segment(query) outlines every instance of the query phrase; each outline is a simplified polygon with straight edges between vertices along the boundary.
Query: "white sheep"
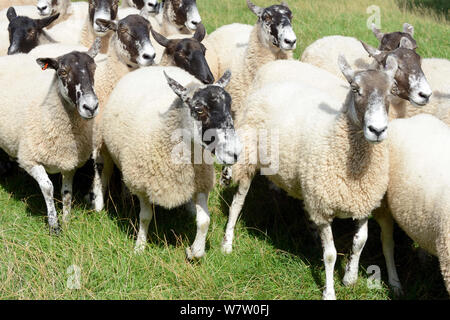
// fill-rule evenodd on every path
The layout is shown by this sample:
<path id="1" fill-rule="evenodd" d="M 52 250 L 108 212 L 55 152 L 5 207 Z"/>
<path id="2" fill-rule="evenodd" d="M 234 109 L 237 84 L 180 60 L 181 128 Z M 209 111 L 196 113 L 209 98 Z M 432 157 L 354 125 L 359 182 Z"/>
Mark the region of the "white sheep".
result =
<path id="1" fill-rule="evenodd" d="M 333 272 L 336 255 L 331 228 L 331 223 L 335 217 L 356 219 L 358 227 L 353 242 L 352 254 L 347 265 L 344 284 L 349 285 L 355 283 L 357 279 L 359 258 L 367 238 L 367 220 L 372 211 L 379 206 L 388 185 L 388 145 L 382 142 L 387 136 L 387 98 L 392 87 L 397 64 L 394 58 L 388 57 L 385 71 L 373 70 L 354 72 L 341 56 L 338 62 L 351 87 L 344 102 L 320 90 L 295 81 L 271 83 L 251 93 L 247 99 L 245 111 L 240 115 L 238 133 L 243 145 L 241 156 L 233 168 L 233 180 L 239 183 L 239 188 L 233 199 L 222 247 L 224 252 L 231 252 L 235 225 L 256 170 L 261 169 L 268 179 L 287 192 L 290 196 L 304 200 L 305 207 L 311 220 L 318 226 L 323 245 L 326 276 L 326 285 L 323 295 L 324 299 L 335 299 Z M 335 86 L 340 86 L 341 82 L 337 81 Z"/>
<path id="2" fill-rule="evenodd" d="M 159 12 L 160 8 L 160 5 L 157 0 L 123 0 L 121 6 L 119 10 L 119 18 L 121 9 L 128 8 L 137 8 L 135 9 L 140 10 L 144 9 L 148 14 L 155 15 Z"/>
<path id="3" fill-rule="evenodd" d="M 381 228 L 381 236 L 390 284 L 397 294 L 401 294 L 402 288 L 398 277 L 394 260 L 393 218 L 404 231 L 421 247 L 439 258 L 441 270 L 448 292 L 450 292 L 450 171 L 445 169 L 450 162 L 450 128 L 441 121 L 430 115 L 418 115 L 408 119 L 399 119 L 391 122 L 389 129 L 389 150 L 390 154 L 389 169 L 389 182 L 387 192 L 387 201 L 389 210 L 378 210 L 374 215 Z"/>
<path id="4" fill-rule="evenodd" d="M 248 45 L 245 51 L 240 51 L 241 55 L 235 56 L 230 69 L 233 75 L 227 90 L 233 98 L 232 110 L 234 117 L 243 109 L 242 103 L 245 99 L 257 71 L 261 66 L 268 62 L 280 59 L 288 59 L 292 58 L 292 52 L 296 46 L 296 37 L 291 24 L 292 14 L 286 4 L 278 5 L 273 5 L 266 8 L 262 8 L 255 5 L 249 0 L 247 0 L 248 7 L 258 18 L 258 22 L 253 28 L 248 41 Z M 274 28 L 278 31 L 274 33 Z M 216 48 L 216 52 L 221 49 Z"/>
<path id="5" fill-rule="evenodd" d="M 353 69 L 367 69 L 372 66 L 373 61 L 361 45 L 360 41 L 353 37 L 337 35 L 331 35 L 316 40 L 303 51 L 301 59 L 302 62 L 309 63 L 326 70 L 335 75 L 344 78 L 339 68 L 335 62 L 341 52 L 345 52 L 348 61 Z M 403 32 L 395 32 L 383 34 L 372 24 L 372 30 L 374 34 L 380 42 L 380 50 L 391 50 L 396 49 L 399 45 L 401 37 L 407 37 L 413 44 L 416 47 L 415 41 L 412 37 L 414 33 L 414 28 L 406 22 L 403 26 Z"/>
<path id="6" fill-rule="evenodd" d="M 112 166 L 113 161 L 121 171 L 124 182 L 131 192 L 139 197 L 141 207 L 139 232 L 136 244 L 136 252 L 142 251 L 147 241 L 148 226 L 153 213 L 151 203 L 172 209 L 194 199 L 197 215 L 197 235 L 193 244 L 186 252 L 189 259 L 202 257 L 204 253 L 206 236 L 210 219 L 207 204 L 208 195 L 214 186 L 214 171 L 211 155 L 205 148 L 211 147 L 211 133 L 216 139 L 215 154 L 219 160 L 228 163 L 234 162 L 239 153 L 238 141 L 233 126 L 230 110 L 231 99 L 224 89 L 230 78 L 229 71 L 213 85 L 201 85 L 199 81 L 191 75 L 177 67 L 155 67 L 140 69 L 128 74 L 121 79 L 112 93 L 100 119 L 100 130 L 103 144 L 102 155 L 105 161 L 102 180 L 107 185 L 108 179 L 105 168 Z M 97 197 L 101 197 L 102 188 L 94 189 Z M 163 71 L 177 79 L 165 78 Z"/>
<path id="7" fill-rule="evenodd" d="M 32 56 L 20 54 L 0 58 L 1 69 L 7 71 L 0 74 L 0 82 L 4 88 L 10 88 L 0 92 L 0 147 L 7 152 L 9 156 L 17 159 L 18 164 L 38 182 L 45 199 L 49 224 L 51 233 L 56 233 L 60 230 L 53 198 L 53 185 L 47 174 L 62 173 L 62 181 L 63 221 L 67 221 L 70 213 L 73 176 L 77 168 L 81 166 L 89 159 L 92 149 L 92 121 L 86 120 L 95 117 L 98 111 L 98 101 L 93 88 L 93 80 L 95 68 L 94 58 L 100 48 L 97 40 L 87 53 L 74 51 L 57 58 L 40 58 L 36 60 Z M 14 87 L 10 86 L 12 74 L 15 78 Z M 50 68 L 57 72 L 42 71 Z"/>

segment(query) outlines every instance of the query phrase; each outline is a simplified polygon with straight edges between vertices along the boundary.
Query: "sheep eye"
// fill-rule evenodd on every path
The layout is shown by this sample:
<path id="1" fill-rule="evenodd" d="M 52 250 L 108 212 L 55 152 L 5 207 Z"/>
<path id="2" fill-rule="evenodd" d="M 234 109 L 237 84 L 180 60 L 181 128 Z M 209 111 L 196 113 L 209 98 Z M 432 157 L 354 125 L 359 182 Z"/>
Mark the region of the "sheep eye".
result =
<path id="1" fill-rule="evenodd" d="M 125 28 L 120 28 L 119 31 L 121 33 L 126 33 L 127 31 L 127 29 Z"/>
<path id="2" fill-rule="evenodd" d="M 199 115 L 203 115 L 205 112 L 204 108 L 201 106 L 197 106 L 199 107 L 195 107 L 195 109 L 194 109 L 197 114 Z"/>
<path id="3" fill-rule="evenodd" d="M 67 76 L 67 71 L 63 70 L 62 69 L 59 73 L 60 76 L 63 77 Z"/>

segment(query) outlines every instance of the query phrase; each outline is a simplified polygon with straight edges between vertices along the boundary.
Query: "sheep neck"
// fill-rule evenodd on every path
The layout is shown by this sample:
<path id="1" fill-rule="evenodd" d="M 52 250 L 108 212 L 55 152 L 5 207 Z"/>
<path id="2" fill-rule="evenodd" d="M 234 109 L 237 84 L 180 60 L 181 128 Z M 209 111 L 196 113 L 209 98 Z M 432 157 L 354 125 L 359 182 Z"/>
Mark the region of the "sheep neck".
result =
<path id="1" fill-rule="evenodd" d="M 66 0 L 68 1 L 63 1 L 57 11 L 52 13 L 53 14 L 59 13 L 60 15 L 59 17 L 48 26 L 45 28 L 49 30 L 52 28 L 56 25 L 69 19 L 73 13 L 73 8 L 70 0 Z"/>
<path id="2" fill-rule="evenodd" d="M 81 44 L 86 47 L 90 47 L 94 42 L 96 38 L 93 28 L 88 16 L 85 21 L 84 25 L 82 29 Z M 102 37 L 101 38 L 100 54 L 101 53 L 106 55 L 109 49 L 110 40 L 113 34 L 113 32 L 108 32 L 107 34 Z"/>
<path id="3" fill-rule="evenodd" d="M 270 47 L 266 47 L 263 43 L 263 39 L 261 39 L 261 25 L 257 23 L 254 27 L 250 35 L 248 46 L 243 56 L 242 64 L 232 70 L 234 73 L 230 83 L 227 88 L 233 100 L 232 108 L 233 118 L 236 118 L 238 113 L 243 109 L 243 102 L 247 96 L 252 83 L 259 68 L 266 63 L 277 60 L 284 60 L 292 58 L 292 52 L 286 52 L 272 45 Z"/>
<path id="4" fill-rule="evenodd" d="M 58 88 L 58 77 L 55 75 L 52 80 L 49 90 L 43 102 L 37 106 L 33 106 L 31 111 L 34 115 L 28 119 L 34 123 L 30 126 L 32 131 L 41 131 L 28 134 L 34 137 L 46 137 L 36 142 L 37 147 L 36 154 L 39 154 L 39 150 L 48 150 L 43 153 L 49 155 L 58 154 L 57 158 L 64 158 L 71 159 L 65 163 L 72 163 L 73 168 L 60 168 L 66 170 L 71 170 L 88 159 L 92 149 L 92 126 L 93 122 L 82 118 L 79 114 L 76 107 L 67 102 L 61 95 Z M 41 159 L 44 165 L 49 167 L 58 166 L 52 163 L 52 159 Z"/>
<path id="5" fill-rule="evenodd" d="M 368 171 L 378 171 L 380 175 L 387 174 L 387 170 L 384 170 L 388 157 L 388 142 L 386 141 L 376 144 L 371 143 L 366 140 L 364 136 L 363 130 L 360 124 L 356 124 L 350 115 L 351 104 L 353 104 L 353 93 L 350 91 L 347 96 L 343 111 L 338 115 L 334 132 L 330 139 L 330 146 L 335 162 L 335 166 L 341 167 L 338 172 L 345 172 L 346 177 L 349 179 L 357 180 L 366 175 Z"/>

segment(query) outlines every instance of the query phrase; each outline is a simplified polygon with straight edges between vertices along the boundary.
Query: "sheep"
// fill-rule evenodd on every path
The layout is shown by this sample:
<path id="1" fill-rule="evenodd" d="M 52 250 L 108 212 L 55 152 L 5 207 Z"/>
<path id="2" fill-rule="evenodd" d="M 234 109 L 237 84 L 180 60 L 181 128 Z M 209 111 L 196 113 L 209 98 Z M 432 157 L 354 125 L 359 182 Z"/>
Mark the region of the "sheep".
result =
<path id="1" fill-rule="evenodd" d="M 197 7 L 196 0 L 166 0 L 161 3 L 162 7 L 157 15 L 149 17 L 149 19 L 152 25 L 153 29 L 165 36 L 168 37 L 172 35 L 183 34 L 192 34 L 196 31 L 197 25 L 202 21 Z"/>
<path id="2" fill-rule="evenodd" d="M 118 22 L 107 20 L 98 19 L 97 23 L 101 24 L 103 28 L 114 30 L 115 34 L 111 39 L 110 50 L 106 63 L 100 63 L 97 72 L 99 78 L 96 82 L 96 90 L 101 106 L 105 105 L 109 96 L 119 79 L 129 72 L 140 66 L 146 66 L 145 61 L 140 61 L 137 57 L 133 56 L 134 52 L 139 52 L 139 49 L 145 47 L 143 45 L 136 47 L 136 43 L 133 39 L 145 39 L 150 43 L 148 37 L 148 33 L 150 26 L 146 19 L 137 15 L 127 17 Z M 204 83 L 213 83 L 214 79 L 209 68 L 204 55 L 204 49 L 200 42 L 204 38 L 206 31 L 203 25 L 199 24 L 196 32 L 192 38 L 176 40 L 170 40 L 152 30 L 153 37 L 166 49 L 160 62 L 160 66 L 177 66 L 185 70 Z M 101 144 L 100 137 L 97 133 L 97 122 L 94 128 L 94 142 L 93 158 L 96 163 L 101 163 L 104 161 L 99 153 L 100 148 L 95 147 Z M 94 192 L 90 192 L 88 199 L 96 210 L 100 210 L 104 207 L 103 196 L 95 197 Z M 101 183 L 99 169 L 96 164 L 92 190 Z M 126 28 L 132 31 L 133 37 L 126 37 L 119 31 Z M 141 57 L 147 56 L 154 60 L 154 54 L 142 52 Z M 100 166 L 107 170 L 112 170 L 112 167 Z M 100 121 L 102 114 L 96 119 Z M 131 21 L 135 21 L 133 27 Z M 141 27 L 137 29 L 140 23 Z"/>
<path id="3" fill-rule="evenodd" d="M 377 65 L 381 65 L 384 63 L 386 56 L 395 54 L 402 61 L 400 74 L 396 75 L 397 87 L 394 93 L 396 97 L 392 100 L 390 114 L 391 118 L 406 118 L 411 117 L 419 113 L 426 113 L 434 115 L 449 125 L 450 125 L 450 86 L 445 76 L 450 74 L 450 64 L 448 60 L 442 59 L 423 59 L 422 62 L 426 71 L 426 78 L 421 68 L 421 58 L 413 51 L 413 45 L 407 38 L 402 38 L 400 42 L 400 47 L 392 51 L 381 51 L 363 43 L 364 47 L 367 51 L 374 59 Z M 404 88 L 409 86 L 413 89 L 406 95 Z M 428 81 L 429 80 L 435 87 L 433 92 Z M 405 85 L 406 81 L 409 84 Z"/>
<path id="4" fill-rule="evenodd" d="M 351 87 L 344 102 L 313 87 L 294 81 L 271 83 L 251 93 L 247 99 L 245 112 L 240 115 L 238 133 L 243 146 L 240 158 L 233 168 L 233 180 L 239 183 L 239 188 L 233 199 L 222 247 L 225 253 L 231 252 L 235 225 L 256 170 L 261 169 L 268 179 L 287 192 L 290 196 L 304 200 L 305 207 L 311 220 L 318 228 L 322 241 L 326 274 L 326 285 L 323 295 L 324 299 L 335 299 L 333 280 L 333 270 L 336 257 L 331 228 L 331 223 L 334 217 L 357 219 L 357 231 L 354 238 L 351 257 L 347 265 L 344 284 L 349 285 L 356 282 L 359 258 L 367 237 L 367 220 L 372 211 L 379 206 L 388 185 L 388 145 L 382 142 L 387 136 L 388 115 L 387 117 L 388 97 L 394 82 L 397 64 L 393 57 L 388 57 L 385 70 L 367 70 L 354 72 L 344 58 L 339 56 L 339 65 Z M 341 82 L 337 81 L 335 86 L 340 86 Z M 257 136 L 260 132 L 259 142 Z"/>
<path id="5" fill-rule="evenodd" d="M 97 37 L 101 37 L 101 49 L 100 53 L 106 54 L 108 51 L 110 37 L 113 35 L 107 31 L 109 30 L 95 23 L 97 19 L 114 20 L 116 19 L 118 11 L 118 4 L 119 0 L 89 0 L 89 13 L 82 28 L 81 32 L 81 36 L 80 43 L 85 46 L 89 45 Z"/>
<path id="6" fill-rule="evenodd" d="M 373 60 L 368 57 L 366 51 L 361 46 L 360 41 L 353 37 L 337 35 L 322 37 L 315 41 L 304 50 L 301 59 L 302 62 L 310 63 L 344 79 L 340 70 L 335 62 L 340 52 L 345 52 L 350 65 L 355 69 L 367 69 L 372 66 Z M 410 24 L 406 23 L 403 26 L 403 32 L 394 32 L 384 34 L 372 24 L 372 30 L 374 34 L 380 42 L 379 50 L 388 51 L 396 49 L 399 45 L 401 37 L 405 37 L 412 42 L 414 49 L 417 47 L 415 40 L 413 39 L 414 29 Z"/>
<path id="7" fill-rule="evenodd" d="M 234 60 L 230 69 L 234 75 L 230 82 L 227 90 L 233 99 L 232 111 L 234 119 L 243 108 L 242 103 L 246 97 L 255 75 L 259 67 L 271 61 L 279 59 L 292 59 L 292 52 L 296 46 L 296 37 L 291 25 L 292 13 L 286 4 L 279 5 L 275 5 L 265 8 L 259 7 L 255 5 L 249 0 L 247 0 L 248 8 L 259 18 L 251 33 L 248 46 L 243 55 L 238 57 Z"/>
<path id="8" fill-rule="evenodd" d="M 391 122 L 389 130 L 389 150 L 390 154 L 389 169 L 389 182 L 387 192 L 387 201 L 388 207 L 376 211 L 374 215 L 381 228 L 381 235 L 383 250 L 386 261 L 389 283 L 397 295 L 402 293 L 402 288 L 398 277 L 394 260 L 393 219 L 421 247 L 438 258 L 447 290 L 450 294 L 450 172 L 445 169 L 450 162 L 450 127 L 431 115 L 422 114 L 408 119 L 399 119 Z"/>
<path id="9" fill-rule="evenodd" d="M 51 43 L 56 41 L 43 29 L 57 19 L 59 14 L 40 19 L 33 19 L 22 16 L 18 16 L 14 8 L 10 7 L 7 12 L 7 16 L 9 21 L 6 34 L 7 38 L 2 41 L 0 45 L 0 55 L 4 55 L 6 54 L 10 55 L 18 53 L 27 53 L 40 44 Z M 0 37 L 6 36 L 1 32 Z"/>
<path id="10" fill-rule="evenodd" d="M 197 236 L 192 245 L 186 249 L 187 259 L 199 259 L 205 254 L 205 241 L 210 219 L 207 204 L 208 194 L 214 186 L 214 170 L 210 151 L 214 148 L 216 157 L 220 162 L 231 163 L 238 157 L 240 150 L 239 141 L 234 130 L 230 107 L 232 99 L 224 89 L 230 79 L 232 73 L 226 72 L 215 84 L 203 85 L 195 78 L 182 69 L 175 67 L 155 67 L 140 69 L 128 74 L 121 79 L 112 93 L 100 120 L 100 127 L 103 145 L 102 152 L 106 167 L 111 167 L 113 162 L 121 170 L 124 182 L 131 192 L 138 196 L 140 204 L 140 224 L 135 249 L 138 254 L 144 250 L 147 239 L 148 226 L 153 213 L 151 203 L 172 209 L 194 199 L 197 216 Z M 107 184 L 108 178 L 102 170 L 102 180 Z M 96 196 L 101 196 L 102 190 L 98 187 Z M 193 146 L 195 155 L 191 158 L 191 146 Z M 214 135 L 214 146 L 210 143 Z M 122 108 L 125 103 L 128 108 Z"/>
<path id="11" fill-rule="evenodd" d="M 98 113 L 98 101 L 93 88 L 95 65 L 94 58 L 99 50 L 99 40 L 86 52 L 73 51 L 57 58 L 39 58 L 35 60 L 31 56 L 20 54 L 0 58 L 1 69 L 13 71 L 0 73 L 0 82 L 3 88 L 9 87 L 13 73 L 17 80 L 13 88 L 0 91 L 0 147 L 11 157 L 17 159 L 18 164 L 37 181 L 45 199 L 50 230 L 50 234 L 59 234 L 60 228 L 53 199 L 53 185 L 47 174 L 62 173 L 63 222 L 67 222 L 70 214 L 73 175 L 78 167 L 82 166 L 89 158 L 92 150 L 92 119 Z M 56 72 L 42 71 L 37 67 L 36 62 L 42 70 L 52 69 Z"/>

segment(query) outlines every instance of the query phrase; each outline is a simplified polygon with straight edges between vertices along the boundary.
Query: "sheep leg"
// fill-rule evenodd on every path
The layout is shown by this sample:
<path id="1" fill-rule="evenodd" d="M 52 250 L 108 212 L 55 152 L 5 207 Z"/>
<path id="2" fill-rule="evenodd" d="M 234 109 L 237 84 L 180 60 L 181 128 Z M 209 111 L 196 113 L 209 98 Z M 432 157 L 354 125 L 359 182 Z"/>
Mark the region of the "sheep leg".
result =
<path id="1" fill-rule="evenodd" d="M 232 252 L 232 248 L 234 235 L 234 231 L 237 220 L 239 215 L 241 211 L 251 184 L 252 179 L 247 179 L 249 180 L 244 180 L 239 183 L 239 187 L 237 193 L 234 195 L 232 203 L 229 214 L 229 217 L 224 237 L 222 243 L 222 252 L 226 253 L 228 254 Z"/>
<path id="2" fill-rule="evenodd" d="M 60 232 L 60 228 L 58 222 L 57 214 L 53 198 L 53 191 L 54 193 L 53 185 L 46 172 L 42 165 L 36 165 L 30 168 L 24 168 L 38 183 L 45 200 L 47 209 L 48 221 L 50 230 L 50 234 L 54 235 L 58 235 Z"/>
<path id="3" fill-rule="evenodd" d="M 135 253 L 140 253 L 144 251 L 147 242 L 148 234 L 149 223 L 151 222 L 153 215 L 153 208 L 152 206 L 145 197 L 138 196 L 140 204 L 140 213 L 139 215 L 140 219 L 139 230 L 135 247 Z"/>
<path id="4" fill-rule="evenodd" d="M 439 241 L 437 247 L 438 256 L 440 265 L 441 273 L 443 277 L 447 291 L 450 296 L 450 237 L 448 234 L 448 230 L 446 233 L 444 228 L 443 227 L 444 231 L 440 236 L 444 238 L 443 241 Z"/>
<path id="5" fill-rule="evenodd" d="M 346 268 L 346 272 L 344 276 L 343 281 L 344 285 L 349 286 L 355 284 L 357 280 L 359 263 L 360 256 L 367 240 L 368 234 L 368 220 L 366 217 L 365 219 L 361 219 L 357 221 L 357 230 L 353 239 L 352 252 L 350 259 L 347 264 Z"/>
<path id="6" fill-rule="evenodd" d="M 70 218 L 70 214 L 72 201 L 72 195 L 73 179 L 75 172 L 76 171 L 70 171 L 68 172 L 63 172 L 62 175 L 62 184 L 61 193 L 63 204 L 63 213 L 62 220 L 64 224 L 68 223 Z"/>
<path id="7" fill-rule="evenodd" d="M 377 221 L 380 226 L 381 230 L 381 234 L 382 248 L 384 256 L 386 261 L 386 265 L 388 274 L 388 281 L 396 296 L 400 296 L 403 295 L 403 291 L 397 272 L 395 264 L 394 255 L 394 243 L 393 234 L 394 222 L 392 217 L 390 213 L 386 211 L 378 211 L 374 216 L 375 220 Z"/>
<path id="8" fill-rule="evenodd" d="M 320 237 L 322 242 L 323 250 L 323 258 L 325 266 L 326 278 L 326 282 L 325 289 L 323 292 L 323 300 L 334 300 L 336 299 L 334 287 L 334 266 L 336 261 L 337 253 L 334 244 L 332 229 L 330 224 L 327 224 L 319 226 Z"/>
<path id="9" fill-rule="evenodd" d="M 196 193 L 195 197 L 196 215 L 197 231 L 195 239 L 193 243 L 190 247 L 186 248 L 186 256 L 188 260 L 198 259 L 204 256 L 205 252 L 205 248 L 206 238 L 210 222 L 210 216 L 207 204 L 208 197 L 208 193 Z"/>
<path id="10" fill-rule="evenodd" d="M 94 157 L 94 177 L 92 189 L 90 196 L 95 211 L 100 212 L 104 207 L 104 199 L 111 175 L 112 175 L 114 166 L 111 158 L 107 152 L 101 152 L 101 154 Z"/>

